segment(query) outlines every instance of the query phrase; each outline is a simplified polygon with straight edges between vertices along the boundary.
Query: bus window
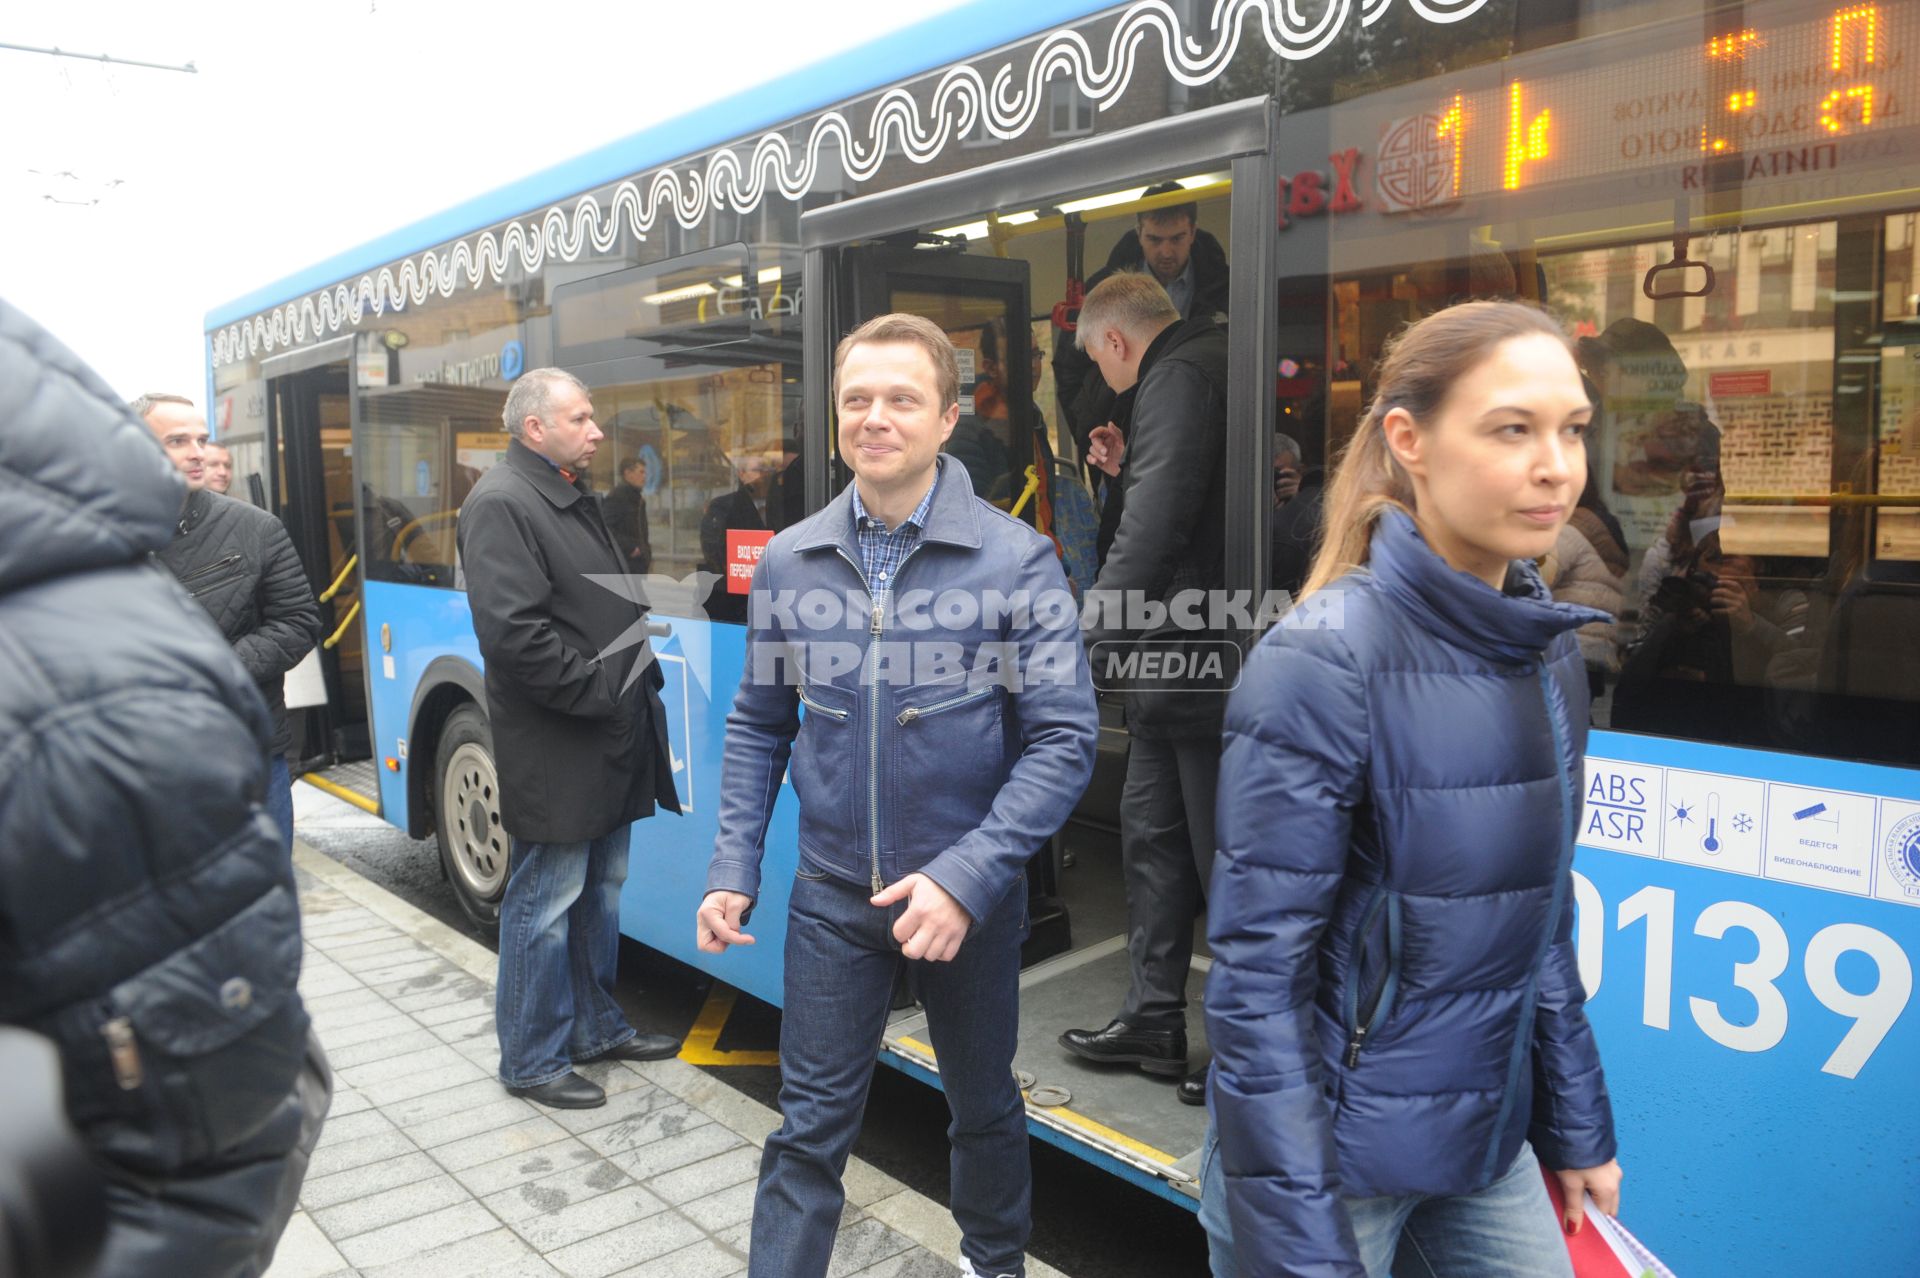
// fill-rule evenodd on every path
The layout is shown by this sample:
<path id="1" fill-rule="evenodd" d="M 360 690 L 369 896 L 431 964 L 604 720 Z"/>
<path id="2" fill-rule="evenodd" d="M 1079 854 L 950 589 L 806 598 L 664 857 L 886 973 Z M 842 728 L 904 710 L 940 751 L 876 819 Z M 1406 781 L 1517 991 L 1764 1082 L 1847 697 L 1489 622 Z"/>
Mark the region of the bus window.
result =
<path id="1" fill-rule="evenodd" d="M 482 473 L 504 457 L 507 443 L 501 416 L 506 396 L 505 387 L 424 384 L 363 391 L 360 439 L 365 450 L 357 499 L 364 532 L 362 552 L 367 576 L 376 580 L 455 586 L 455 534 L 458 509 Z"/>

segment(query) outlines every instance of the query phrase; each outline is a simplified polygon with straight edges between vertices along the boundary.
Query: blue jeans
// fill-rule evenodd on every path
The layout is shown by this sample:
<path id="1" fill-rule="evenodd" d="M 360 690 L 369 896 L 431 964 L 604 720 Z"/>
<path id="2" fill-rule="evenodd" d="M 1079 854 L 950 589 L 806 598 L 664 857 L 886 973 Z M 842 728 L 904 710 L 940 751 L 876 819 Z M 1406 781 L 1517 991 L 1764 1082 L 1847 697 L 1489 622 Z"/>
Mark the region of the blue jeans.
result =
<path id="1" fill-rule="evenodd" d="M 1016 882 L 986 918 L 976 920 L 954 960 L 941 963 L 904 960 L 891 931 L 906 903 L 875 909 L 867 885 L 846 883 L 803 866 L 793 883 L 785 951 L 785 1000 L 780 1041 L 782 1126 L 765 1143 L 749 1248 L 750 1278 L 819 1278 L 826 1273 L 844 1202 L 841 1176 L 858 1133 L 898 970 L 904 961 L 927 1018 L 950 1113 L 952 1213 L 962 1232 L 962 1253 L 979 1274 L 1021 1278 L 1030 1226 L 1031 1172 L 1023 1102 L 1011 1073 L 1018 1025 L 1020 944 L 1027 931 L 1025 883 Z"/>
<path id="2" fill-rule="evenodd" d="M 271 757 L 270 774 L 265 796 L 265 806 L 281 830 L 283 850 L 290 853 L 294 834 L 294 818 L 290 771 L 284 756 L 276 753 Z"/>
<path id="3" fill-rule="evenodd" d="M 1567 1246 L 1532 1147 L 1523 1144 L 1516 1160 L 1497 1181 L 1476 1193 L 1449 1197 L 1416 1194 L 1345 1200 L 1363 1265 L 1370 1278 L 1573 1278 Z M 1208 1236 L 1212 1278 L 1238 1278 L 1239 1273 L 1227 1210 L 1225 1176 L 1218 1153 L 1217 1134 L 1210 1125 L 1203 1150 L 1201 1223 Z"/>
<path id="4" fill-rule="evenodd" d="M 614 998 L 619 940 L 619 902 L 627 871 L 631 824 L 625 824 L 590 842 L 546 843 L 512 841 L 509 874 L 501 907 L 496 1022 L 501 1054 L 500 1079 L 510 1087 L 534 1087 L 566 1075 L 574 1064 L 604 1053 L 635 1035 Z"/>

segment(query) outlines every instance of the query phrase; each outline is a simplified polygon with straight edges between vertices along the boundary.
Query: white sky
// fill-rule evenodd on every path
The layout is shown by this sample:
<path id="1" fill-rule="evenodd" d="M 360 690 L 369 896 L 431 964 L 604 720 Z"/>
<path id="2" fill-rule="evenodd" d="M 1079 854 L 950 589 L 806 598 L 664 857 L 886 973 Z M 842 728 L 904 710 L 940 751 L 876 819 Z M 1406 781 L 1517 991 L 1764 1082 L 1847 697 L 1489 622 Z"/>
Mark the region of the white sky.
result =
<path id="1" fill-rule="evenodd" d="M 204 399 L 204 312 L 311 264 L 534 171 L 957 5 L 961 0 L 708 0 L 542 0 L 512 4 L 442 0 L 289 0 L 227 5 L 71 0 L 66 5 L 10 5 L 0 20 L 0 41 L 199 67 L 194 75 L 0 51 L 0 243 L 7 245 L 0 294 L 54 332 L 126 396 L 162 389 Z"/>

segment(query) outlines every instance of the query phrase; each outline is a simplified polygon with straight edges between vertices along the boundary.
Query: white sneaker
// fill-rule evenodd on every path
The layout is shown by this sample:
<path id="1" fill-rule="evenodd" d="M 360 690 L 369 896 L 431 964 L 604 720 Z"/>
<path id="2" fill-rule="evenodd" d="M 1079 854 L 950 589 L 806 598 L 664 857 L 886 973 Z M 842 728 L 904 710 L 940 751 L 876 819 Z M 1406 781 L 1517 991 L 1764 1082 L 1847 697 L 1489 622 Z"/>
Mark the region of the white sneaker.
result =
<path id="1" fill-rule="evenodd" d="M 1012 1272 L 1007 1272 L 996 1275 L 988 1275 L 974 1268 L 968 1258 L 963 1254 L 958 1257 L 957 1263 L 962 1278 L 1017 1278 Z"/>

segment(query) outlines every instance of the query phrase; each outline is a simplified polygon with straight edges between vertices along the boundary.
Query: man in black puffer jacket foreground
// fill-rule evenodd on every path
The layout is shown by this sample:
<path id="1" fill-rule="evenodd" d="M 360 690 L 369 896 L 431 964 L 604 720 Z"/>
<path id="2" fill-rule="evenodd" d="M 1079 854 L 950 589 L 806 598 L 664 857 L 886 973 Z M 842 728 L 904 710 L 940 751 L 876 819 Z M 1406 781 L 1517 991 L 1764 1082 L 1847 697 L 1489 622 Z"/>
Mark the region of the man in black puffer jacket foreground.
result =
<path id="1" fill-rule="evenodd" d="M 292 745 L 283 691 L 284 676 L 304 658 L 319 638 L 320 618 L 314 593 L 286 529 L 274 514 L 205 488 L 208 431 L 189 399 L 180 396 L 148 394 L 134 401 L 131 410 L 145 421 L 187 483 L 188 491 L 171 540 L 157 556 L 213 619 L 253 679 L 269 709 L 273 724 L 268 795 L 268 809 L 280 826 L 284 845 L 290 849 L 293 836 L 291 777 L 285 756 Z"/>
<path id="2" fill-rule="evenodd" d="M 0 1022 L 28 1027 L 58 1045 L 68 1114 L 109 1178 L 109 1228 L 96 1278 L 246 1278 L 263 1273 L 290 1214 L 329 1099 L 330 1079 L 296 987 L 302 955 L 297 898 L 290 861 L 265 806 L 272 721 L 248 671 L 202 611 L 152 556 L 172 540 L 187 489 L 145 427 L 79 359 L 21 314 L 0 301 L 0 697 Z"/>

